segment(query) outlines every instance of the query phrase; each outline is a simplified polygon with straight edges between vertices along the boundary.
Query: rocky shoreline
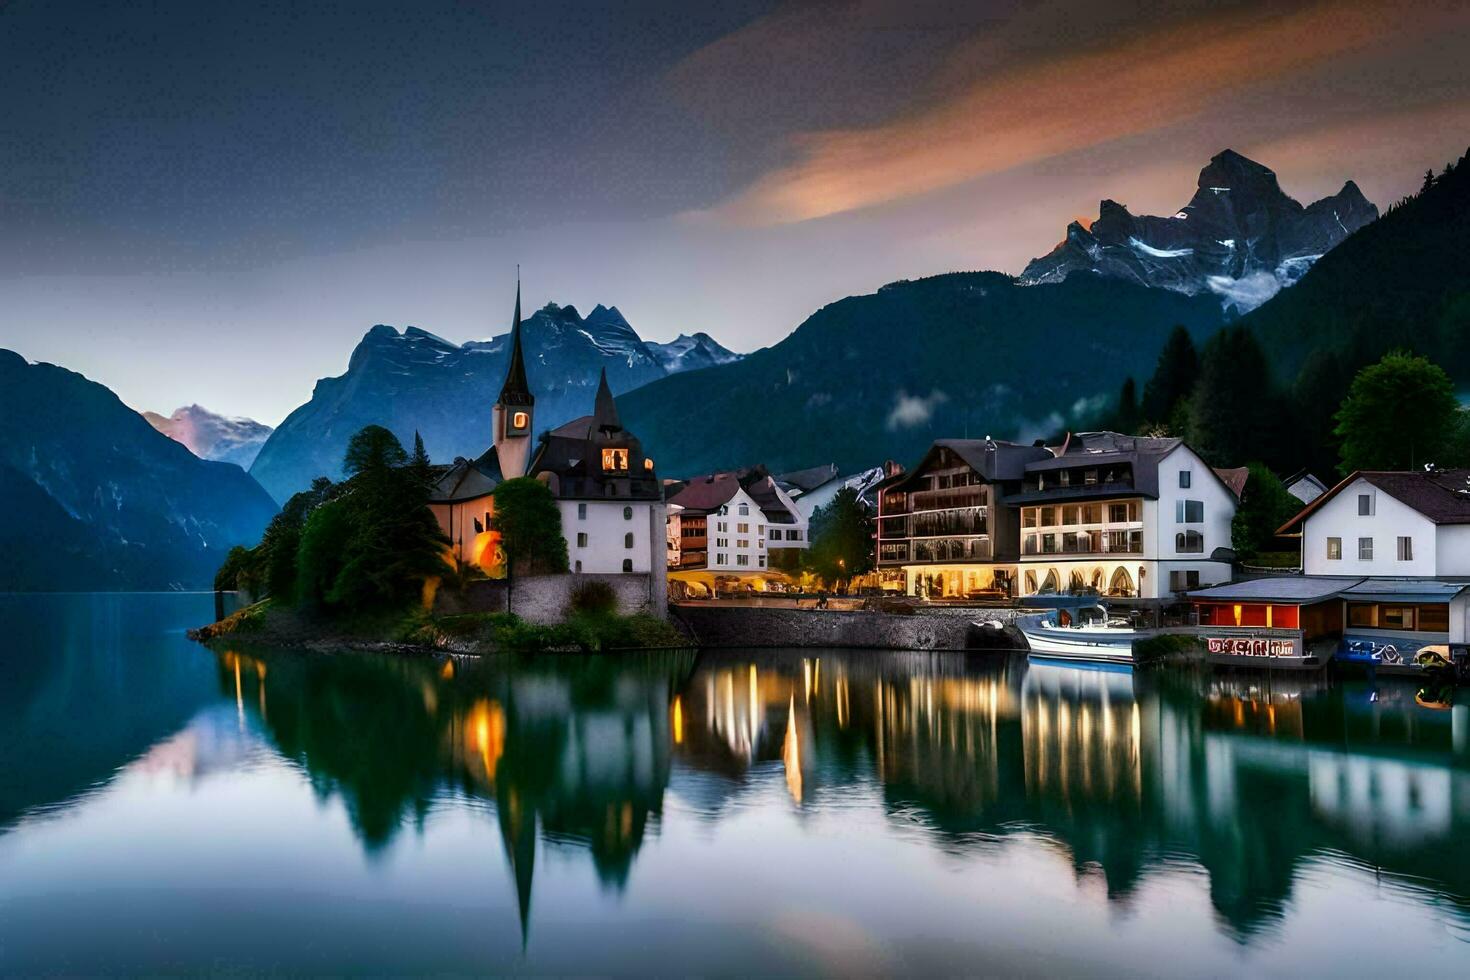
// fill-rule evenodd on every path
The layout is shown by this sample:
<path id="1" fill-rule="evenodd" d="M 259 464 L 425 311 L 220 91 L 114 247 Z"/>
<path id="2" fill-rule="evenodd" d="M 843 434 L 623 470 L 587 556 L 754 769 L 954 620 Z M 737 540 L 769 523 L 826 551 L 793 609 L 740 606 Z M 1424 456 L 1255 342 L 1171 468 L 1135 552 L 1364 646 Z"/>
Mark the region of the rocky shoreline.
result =
<path id="1" fill-rule="evenodd" d="M 266 600 L 244 608 L 217 622 L 186 631 L 187 638 L 211 647 L 232 644 L 291 648 L 315 652 L 353 652 L 413 655 L 487 655 L 505 652 L 576 653 L 688 648 L 694 645 L 690 636 L 670 624 L 644 616 L 625 617 L 613 616 L 571 618 L 566 623 L 547 626 L 527 623 L 507 614 L 475 614 L 436 616 L 416 611 L 343 621 L 313 616 L 291 608 L 277 607 Z"/>

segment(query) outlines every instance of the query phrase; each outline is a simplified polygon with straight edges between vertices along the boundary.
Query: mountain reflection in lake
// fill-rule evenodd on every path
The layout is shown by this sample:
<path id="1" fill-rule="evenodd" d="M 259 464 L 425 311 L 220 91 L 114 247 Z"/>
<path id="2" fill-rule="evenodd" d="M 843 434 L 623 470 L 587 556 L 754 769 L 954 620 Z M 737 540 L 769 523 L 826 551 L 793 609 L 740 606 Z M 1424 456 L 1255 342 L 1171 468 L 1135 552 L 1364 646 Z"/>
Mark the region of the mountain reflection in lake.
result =
<path id="1" fill-rule="evenodd" d="M 321 972 L 734 972 L 1104 974 L 1463 972 L 1470 954 L 1470 711 L 1417 704 L 1413 686 L 1096 672 L 979 655 L 783 651 L 439 660 L 243 649 L 211 653 L 182 639 L 180 627 L 207 614 L 209 597 L 0 597 L 0 896 L 0 973 L 246 969 Z"/>

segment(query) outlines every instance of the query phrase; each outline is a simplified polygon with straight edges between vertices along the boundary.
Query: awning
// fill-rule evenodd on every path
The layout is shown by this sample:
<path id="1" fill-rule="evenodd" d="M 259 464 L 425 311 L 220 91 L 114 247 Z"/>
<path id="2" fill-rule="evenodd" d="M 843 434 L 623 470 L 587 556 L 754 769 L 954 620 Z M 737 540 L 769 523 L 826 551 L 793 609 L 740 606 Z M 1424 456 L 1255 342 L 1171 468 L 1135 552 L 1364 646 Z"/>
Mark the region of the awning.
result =
<path id="1" fill-rule="evenodd" d="M 1464 581 L 1457 582 L 1434 579 L 1402 579 L 1368 578 L 1343 592 L 1343 598 L 1353 601 L 1370 602 L 1431 603 L 1447 603 L 1470 587 L 1470 582 Z"/>
<path id="2" fill-rule="evenodd" d="M 1305 605 L 1337 598 L 1364 581 L 1360 578 L 1319 576 L 1280 576 L 1248 580 L 1190 592 L 1187 597 L 1193 601 L 1236 602 L 1278 602 Z"/>

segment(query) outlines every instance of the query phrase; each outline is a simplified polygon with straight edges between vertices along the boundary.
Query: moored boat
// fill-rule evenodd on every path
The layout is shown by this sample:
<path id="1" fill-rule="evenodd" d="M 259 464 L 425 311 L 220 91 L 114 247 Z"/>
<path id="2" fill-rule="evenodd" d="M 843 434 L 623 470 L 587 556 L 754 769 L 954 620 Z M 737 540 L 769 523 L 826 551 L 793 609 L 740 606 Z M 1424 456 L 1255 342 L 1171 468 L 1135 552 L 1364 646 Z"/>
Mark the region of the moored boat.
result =
<path id="1" fill-rule="evenodd" d="M 1093 604 L 1065 609 L 1053 609 L 1017 618 L 1016 625 L 1026 639 L 1032 658 L 1129 665 L 1134 664 L 1133 645 L 1142 634 L 1123 620 L 1111 619 L 1105 606 Z"/>

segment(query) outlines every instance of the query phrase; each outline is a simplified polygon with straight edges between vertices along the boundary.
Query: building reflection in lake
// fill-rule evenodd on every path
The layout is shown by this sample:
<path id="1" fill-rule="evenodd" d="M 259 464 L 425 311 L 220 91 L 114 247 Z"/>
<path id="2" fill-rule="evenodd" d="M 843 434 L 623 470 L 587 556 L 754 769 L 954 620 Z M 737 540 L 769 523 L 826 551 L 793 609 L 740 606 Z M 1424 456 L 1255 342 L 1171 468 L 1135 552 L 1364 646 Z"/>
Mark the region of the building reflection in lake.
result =
<path id="1" fill-rule="evenodd" d="M 303 767 L 318 795 L 339 795 L 365 848 L 372 854 L 386 848 L 405 825 L 422 823 L 440 795 L 450 791 L 493 801 L 517 891 L 523 930 L 527 929 L 537 846 L 585 848 L 605 885 L 622 887 L 650 823 L 658 818 L 669 777 L 671 738 L 669 704 L 694 662 L 690 653 L 664 653 L 604 659 L 580 658 L 430 660 L 229 651 L 218 654 L 220 685 L 241 712 L 255 714 L 280 751 Z"/>
<path id="2" fill-rule="evenodd" d="M 1099 880 L 1111 900 L 1126 904 L 1144 881 L 1188 861 L 1204 869 L 1221 928 L 1244 942 L 1282 917 L 1301 869 L 1323 853 L 1343 854 L 1409 886 L 1428 889 L 1470 922 L 1470 716 L 1463 707 L 1435 711 L 1414 703 L 1413 690 L 1242 677 L 1113 673 L 964 655 L 766 652 L 471 660 L 219 654 L 220 685 L 242 716 L 255 715 L 280 751 L 300 765 L 319 794 L 340 796 L 367 851 L 385 849 L 404 826 L 420 824 L 445 792 L 493 801 L 526 929 L 538 846 L 586 852 L 605 886 L 621 889 L 643 844 L 657 829 L 670 788 L 702 818 L 718 822 L 743 795 L 776 789 L 797 816 L 853 804 L 876 792 L 893 826 L 952 854 L 993 851 L 1020 837 L 1041 840 L 1070 862 L 1078 880 Z"/>

